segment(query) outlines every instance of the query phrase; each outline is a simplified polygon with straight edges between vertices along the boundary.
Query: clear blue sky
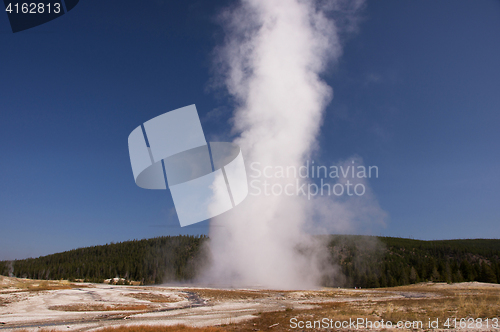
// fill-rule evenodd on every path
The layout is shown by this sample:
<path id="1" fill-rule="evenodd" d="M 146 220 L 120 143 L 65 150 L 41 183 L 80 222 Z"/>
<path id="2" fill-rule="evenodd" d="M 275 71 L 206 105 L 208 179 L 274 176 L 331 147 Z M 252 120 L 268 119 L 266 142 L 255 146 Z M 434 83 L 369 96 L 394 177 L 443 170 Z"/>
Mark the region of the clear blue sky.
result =
<path id="1" fill-rule="evenodd" d="M 6 13 L 0 16 L 0 259 L 34 257 L 79 247 L 166 235 L 207 233 L 207 222 L 180 229 L 169 191 L 142 190 L 133 183 L 126 138 L 137 125 L 167 111 L 196 103 L 208 139 L 229 138 L 231 105 L 221 92 L 209 90 L 213 47 L 224 37 L 214 18 L 229 1 L 109 1 L 81 0 L 77 7 L 62 17 L 41 26 L 14 34 L 10 30 Z M 320 139 L 321 158 L 332 162 L 357 154 L 369 165 L 378 165 L 380 177 L 369 181 L 382 207 L 389 215 L 388 225 L 375 235 L 411 237 L 421 239 L 480 238 L 500 238 L 500 1 L 375 1 L 368 1 L 358 33 L 347 41 L 341 61 L 323 76 L 333 88 L 335 97 L 327 109 Z"/>

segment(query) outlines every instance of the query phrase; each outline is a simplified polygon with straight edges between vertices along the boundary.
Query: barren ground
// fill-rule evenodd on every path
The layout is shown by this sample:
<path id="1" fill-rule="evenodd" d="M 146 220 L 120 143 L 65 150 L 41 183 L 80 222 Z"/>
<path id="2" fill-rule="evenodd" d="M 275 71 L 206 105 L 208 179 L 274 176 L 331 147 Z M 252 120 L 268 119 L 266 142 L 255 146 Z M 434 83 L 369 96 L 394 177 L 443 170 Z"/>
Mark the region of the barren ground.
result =
<path id="1" fill-rule="evenodd" d="M 317 330 L 318 325 L 307 325 L 323 319 L 333 325 L 319 330 L 354 330 L 352 326 L 338 329 L 333 324 L 362 319 L 374 322 L 391 321 L 394 327 L 398 322 L 417 324 L 407 328 L 388 328 L 387 324 L 367 328 L 363 325 L 358 326 L 358 330 L 428 330 L 429 321 L 438 321 L 439 330 L 447 330 L 444 324 L 449 317 L 450 331 L 500 331 L 500 285 L 479 283 L 441 284 L 429 283 L 392 288 L 358 289 L 325 288 L 317 290 L 286 291 L 255 289 L 224 289 L 189 287 L 123 286 L 114 285 L 19 279 L 0 276 L 0 330 L 20 330 L 33 331 L 45 330 L 86 331 L 108 327 L 133 326 L 160 326 L 181 324 L 193 327 L 215 326 L 222 331 L 288 331 Z"/>

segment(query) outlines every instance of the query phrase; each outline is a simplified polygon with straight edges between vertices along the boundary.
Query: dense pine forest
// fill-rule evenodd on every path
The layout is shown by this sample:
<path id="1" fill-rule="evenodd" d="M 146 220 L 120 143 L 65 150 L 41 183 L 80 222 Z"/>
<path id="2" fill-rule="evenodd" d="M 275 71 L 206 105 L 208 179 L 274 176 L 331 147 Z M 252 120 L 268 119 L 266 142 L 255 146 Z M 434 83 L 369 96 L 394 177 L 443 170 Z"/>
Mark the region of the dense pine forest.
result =
<path id="1" fill-rule="evenodd" d="M 140 281 L 144 284 L 157 284 L 167 281 L 176 281 L 193 279 L 196 270 L 193 259 L 200 250 L 201 245 L 207 237 L 183 236 L 176 236 L 172 237 L 161 237 L 145 240 L 137 240 L 78 249 L 46 256 L 8 262 L 0 262 L 0 273 L 4 275 L 10 275 L 35 279 L 65 279 L 69 280 L 82 279 L 93 282 L 102 282 L 106 279 L 118 277 L 127 280 Z"/>
<path id="2" fill-rule="evenodd" d="M 353 236 L 331 236 L 329 243 L 332 261 L 340 266 L 342 274 L 337 280 L 326 279 L 325 284 L 335 285 L 339 283 L 348 287 L 382 287 L 404 285 L 427 281 L 442 282 L 448 282 L 479 281 L 483 282 L 496 283 L 500 281 L 500 240 L 492 239 L 458 240 L 426 241 L 397 238 L 383 237 Z"/>
<path id="3" fill-rule="evenodd" d="M 500 281 L 500 240 L 460 240 L 428 241 L 383 237 L 332 235 L 326 239 L 330 253 L 330 262 L 324 263 L 339 266 L 338 272 L 323 276 L 323 284 L 327 286 L 362 287 L 381 287 L 403 285 L 425 281 L 446 282 L 477 281 L 496 283 Z M 125 283 L 136 281 L 146 284 L 192 280 L 195 276 L 198 267 L 206 261 L 200 254 L 203 243 L 208 238 L 204 236 L 175 236 L 125 242 L 78 249 L 37 258 L 0 262 L 0 274 L 37 279 L 65 279 L 72 280 L 81 279 L 94 282 L 102 282 L 106 279 L 117 277 L 125 279 Z"/>

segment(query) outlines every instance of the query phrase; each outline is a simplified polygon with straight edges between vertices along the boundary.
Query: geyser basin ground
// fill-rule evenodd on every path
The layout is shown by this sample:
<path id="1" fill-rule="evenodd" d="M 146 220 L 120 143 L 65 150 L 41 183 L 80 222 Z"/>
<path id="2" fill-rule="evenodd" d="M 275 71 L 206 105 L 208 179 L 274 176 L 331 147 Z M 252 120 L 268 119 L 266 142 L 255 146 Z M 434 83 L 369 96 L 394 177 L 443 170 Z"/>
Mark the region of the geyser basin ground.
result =
<path id="1" fill-rule="evenodd" d="M 70 283 L 66 281 L 45 281 L 0 277 L 0 329 L 5 330 L 25 329 L 34 331 L 43 328 L 50 330 L 74 330 L 85 331 L 103 327 L 129 325 L 170 325 L 183 324 L 196 327 L 217 326 L 223 331 L 245 331 L 272 330 L 276 331 L 301 330 L 301 323 L 307 331 L 307 322 L 330 320 L 340 322 L 359 319 L 374 322 L 385 321 L 423 322 L 425 328 L 429 321 L 439 320 L 439 328 L 445 328 L 446 319 L 459 318 L 474 319 L 474 326 L 460 330 L 498 331 L 492 319 L 500 317 L 500 285 L 479 283 L 441 284 L 430 283 L 382 289 L 353 289 L 329 288 L 311 291 L 291 291 L 244 289 L 224 289 L 189 287 L 124 286 L 84 283 Z M 481 326 L 477 325 L 477 318 L 483 318 Z M 485 318 L 489 318 L 489 327 L 487 328 Z M 344 331 L 353 330 L 345 327 Z"/>

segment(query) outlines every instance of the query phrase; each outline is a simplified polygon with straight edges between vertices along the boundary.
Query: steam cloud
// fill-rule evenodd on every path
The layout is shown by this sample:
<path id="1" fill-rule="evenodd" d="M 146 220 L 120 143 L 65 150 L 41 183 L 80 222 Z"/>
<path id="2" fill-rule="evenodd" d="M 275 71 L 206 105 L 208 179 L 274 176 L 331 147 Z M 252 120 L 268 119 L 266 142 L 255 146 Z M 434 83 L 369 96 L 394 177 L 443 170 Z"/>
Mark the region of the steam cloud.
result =
<path id="1" fill-rule="evenodd" d="M 237 106 L 234 116 L 233 130 L 240 135 L 235 141 L 242 149 L 247 166 L 256 161 L 263 165 L 301 166 L 317 148 L 317 140 L 324 111 L 332 96 L 332 90 L 319 75 L 342 55 L 341 38 L 355 29 L 362 2 L 281 0 L 242 0 L 238 5 L 223 12 L 221 16 L 225 33 L 225 43 L 217 49 L 216 64 L 224 85 Z M 328 266 L 325 246 L 304 230 L 311 228 L 313 218 L 322 218 L 335 225 L 331 227 L 325 222 L 319 222 L 326 231 L 337 230 L 353 218 L 355 206 L 335 201 L 331 198 L 324 198 L 311 202 L 301 196 L 261 196 L 248 196 L 240 206 L 211 221 L 209 250 L 211 263 L 203 274 L 203 281 L 226 286 L 255 286 L 275 288 L 309 288 L 317 286 L 324 275 L 334 273 L 333 267 Z M 374 199 L 370 196 L 361 203 L 369 214 Z M 271 183 L 284 186 L 293 179 L 273 178 Z M 336 214 L 341 220 L 336 225 Z M 375 211 L 379 209 L 375 201 Z"/>

